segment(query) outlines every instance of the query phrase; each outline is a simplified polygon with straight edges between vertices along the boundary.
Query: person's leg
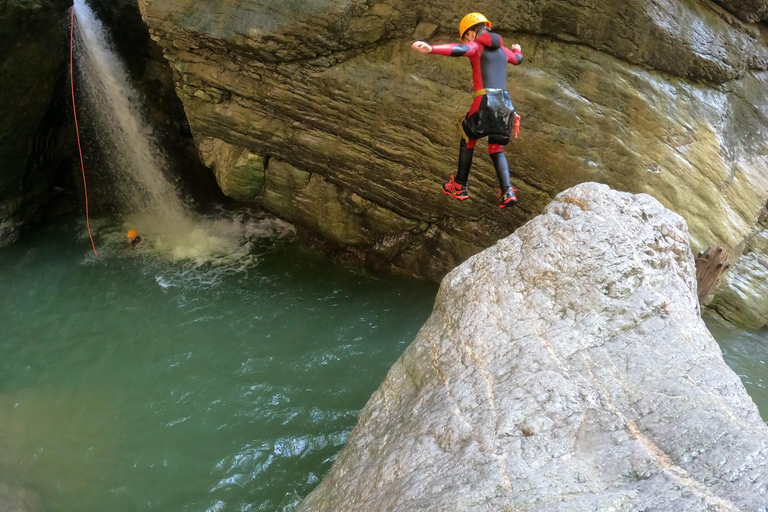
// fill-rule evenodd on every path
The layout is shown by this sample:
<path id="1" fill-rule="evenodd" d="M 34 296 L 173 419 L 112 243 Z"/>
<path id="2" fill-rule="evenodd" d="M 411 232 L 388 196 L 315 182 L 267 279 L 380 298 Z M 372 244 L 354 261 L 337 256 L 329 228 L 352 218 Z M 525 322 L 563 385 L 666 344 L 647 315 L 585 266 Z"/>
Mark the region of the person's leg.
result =
<path id="1" fill-rule="evenodd" d="M 469 198 L 467 182 L 471 167 L 476 140 L 469 140 L 468 142 L 462 139 L 460 146 L 457 172 L 455 176 L 451 176 L 450 180 L 443 185 L 443 191 L 444 193 L 460 200 L 464 200 Z"/>
<path id="2" fill-rule="evenodd" d="M 458 131 L 461 138 L 458 163 L 458 167 L 456 175 L 451 177 L 449 181 L 443 185 L 443 192 L 456 198 L 462 200 L 468 199 L 469 195 L 467 185 L 472 162 L 475 145 L 479 137 L 476 129 L 479 118 L 479 107 L 481 103 L 482 97 L 479 97 L 474 100 L 470 110 L 467 115 L 458 120 Z"/>
<path id="3" fill-rule="evenodd" d="M 494 144 L 489 144 L 489 155 L 494 165 L 501 190 L 504 191 L 511 187 L 509 167 L 506 157 L 503 151 L 503 146 Z"/>
<path id="4" fill-rule="evenodd" d="M 455 182 L 465 185 L 468 183 L 468 178 L 471 168 L 474 150 L 477 140 L 470 140 L 467 142 L 462 139 L 460 145 L 457 174 Z"/>
<path id="5" fill-rule="evenodd" d="M 492 136 L 489 139 L 488 151 L 495 168 L 500 187 L 500 193 L 501 199 L 500 204 L 500 208 L 513 205 L 517 202 L 515 190 L 511 185 L 509 167 L 507 159 L 504 153 L 504 147 L 509 139 L 508 137 Z"/>

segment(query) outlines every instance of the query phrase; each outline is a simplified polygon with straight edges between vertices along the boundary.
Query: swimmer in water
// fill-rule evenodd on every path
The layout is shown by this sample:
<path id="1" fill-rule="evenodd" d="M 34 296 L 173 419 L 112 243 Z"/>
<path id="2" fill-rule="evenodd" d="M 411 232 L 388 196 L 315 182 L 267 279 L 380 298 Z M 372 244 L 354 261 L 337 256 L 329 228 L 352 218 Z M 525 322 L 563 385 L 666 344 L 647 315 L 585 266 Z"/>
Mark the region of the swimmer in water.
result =
<path id="1" fill-rule="evenodd" d="M 130 239 L 131 247 L 136 247 L 142 240 L 140 236 L 138 236 L 138 234 L 136 230 L 130 230 L 127 234 L 128 238 Z"/>

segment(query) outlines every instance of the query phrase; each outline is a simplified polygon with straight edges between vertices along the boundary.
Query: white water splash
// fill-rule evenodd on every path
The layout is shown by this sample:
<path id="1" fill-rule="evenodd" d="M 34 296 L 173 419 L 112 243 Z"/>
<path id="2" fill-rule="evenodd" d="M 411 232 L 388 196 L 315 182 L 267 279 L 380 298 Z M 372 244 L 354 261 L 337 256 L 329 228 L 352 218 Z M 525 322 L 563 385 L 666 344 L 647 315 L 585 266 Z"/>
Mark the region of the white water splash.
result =
<path id="1" fill-rule="evenodd" d="M 210 219 L 194 214 L 185 202 L 181 200 L 175 187 L 167 178 L 168 164 L 151 127 L 142 117 L 142 104 L 140 96 L 132 87 L 125 67 L 114 50 L 104 27 L 84 0 L 75 0 L 78 67 L 86 101 L 83 106 L 94 117 L 104 151 L 110 158 L 115 195 L 122 209 L 123 223 L 120 230 L 112 229 L 100 233 L 100 239 L 112 247 L 127 247 L 126 231 L 136 229 L 143 240 L 139 247 L 140 251 L 157 253 L 172 260 L 187 260 L 197 267 L 206 263 L 229 264 L 249 257 L 253 238 L 283 236 L 293 229 L 291 225 L 279 221 L 233 216 Z M 265 227 L 265 222 L 273 222 L 273 226 Z"/>
<path id="2" fill-rule="evenodd" d="M 75 0 L 74 5 L 76 14 L 78 43 L 78 63 L 82 86 L 87 98 L 86 107 L 96 121 L 100 140 L 116 173 L 118 198 L 127 212 L 150 212 L 159 224 L 168 226 L 188 223 L 190 219 L 186 207 L 179 198 L 174 186 L 166 179 L 167 164 L 163 153 L 159 148 L 151 126 L 143 120 L 141 115 L 142 105 L 139 95 L 130 84 L 129 77 L 125 67 L 113 49 L 104 27 L 84 0 Z"/>

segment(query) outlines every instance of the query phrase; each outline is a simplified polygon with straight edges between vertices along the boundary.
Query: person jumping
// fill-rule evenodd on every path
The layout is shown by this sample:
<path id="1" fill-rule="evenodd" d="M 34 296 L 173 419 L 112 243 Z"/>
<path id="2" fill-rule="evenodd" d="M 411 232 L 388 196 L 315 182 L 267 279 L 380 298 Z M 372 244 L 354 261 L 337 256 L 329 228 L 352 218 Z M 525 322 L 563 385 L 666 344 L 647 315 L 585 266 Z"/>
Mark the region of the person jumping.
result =
<path id="1" fill-rule="evenodd" d="M 458 126 L 461 137 L 457 174 L 443 185 L 443 193 L 464 201 L 469 197 L 467 184 L 475 146 L 479 138 L 488 136 L 488 151 L 495 167 L 500 186 L 500 209 L 517 203 L 515 189 L 511 186 L 508 162 L 503 151 L 510 139 L 513 126 L 516 138 L 519 128 L 519 120 L 506 87 L 507 64 L 519 65 L 523 59 L 520 46 L 516 44 L 510 48 L 504 47 L 501 36 L 490 31 L 492 24 L 481 13 L 470 13 L 461 20 L 459 29 L 462 44 L 445 44 L 432 46 L 422 41 L 413 42 L 412 48 L 420 52 L 455 57 L 468 57 L 473 67 L 474 100 L 468 113 L 459 120 Z"/>

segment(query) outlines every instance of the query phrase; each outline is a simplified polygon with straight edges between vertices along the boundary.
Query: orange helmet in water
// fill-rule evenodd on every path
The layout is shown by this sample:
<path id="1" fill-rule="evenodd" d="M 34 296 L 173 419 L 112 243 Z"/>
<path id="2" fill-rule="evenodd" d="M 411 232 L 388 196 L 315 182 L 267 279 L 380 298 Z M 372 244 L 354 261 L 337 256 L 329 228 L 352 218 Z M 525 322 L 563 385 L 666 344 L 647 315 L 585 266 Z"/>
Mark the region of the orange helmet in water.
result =
<path id="1" fill-rule="evenodd" d="M 129 230 L 127 234 L 128 238 L 134 238 L 138 236 L 138 234 L 136 230 Z"/>
<path id="2" fill-rule="evenodd" d="M 491 23 L 483 14 L 477 13 L 470 13 L 463 17 L 460 23 L 460 38 L 464 38 L 463 37 L 466 31 L 477 24 L 484 23 L 489 30 L 493 27 Z"/>

